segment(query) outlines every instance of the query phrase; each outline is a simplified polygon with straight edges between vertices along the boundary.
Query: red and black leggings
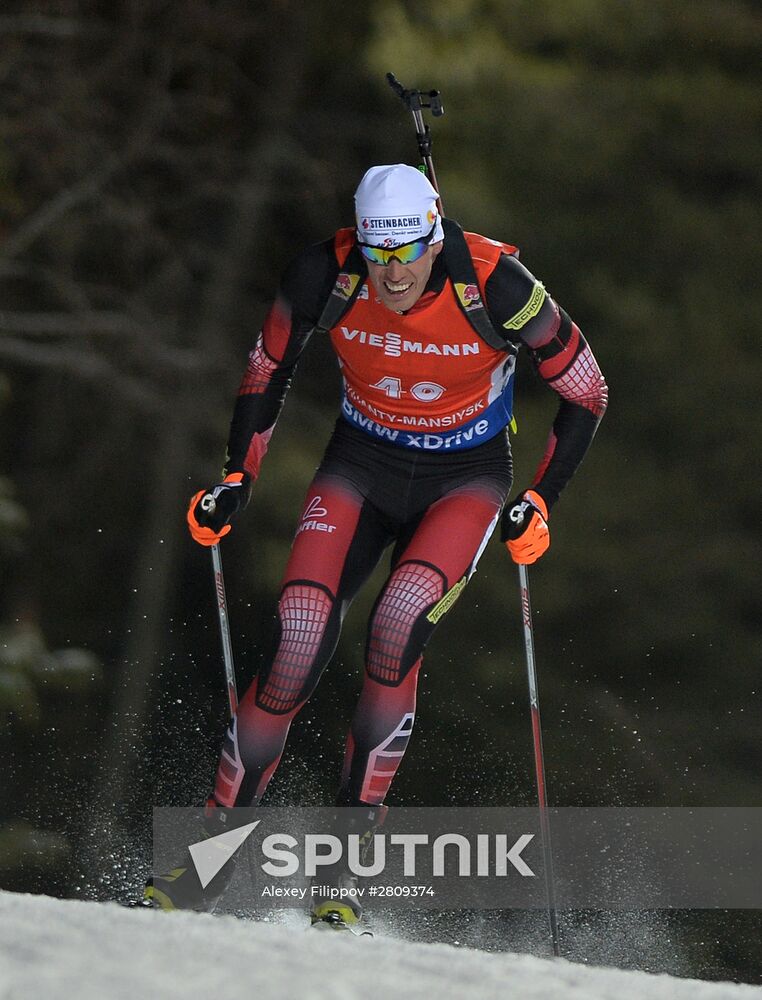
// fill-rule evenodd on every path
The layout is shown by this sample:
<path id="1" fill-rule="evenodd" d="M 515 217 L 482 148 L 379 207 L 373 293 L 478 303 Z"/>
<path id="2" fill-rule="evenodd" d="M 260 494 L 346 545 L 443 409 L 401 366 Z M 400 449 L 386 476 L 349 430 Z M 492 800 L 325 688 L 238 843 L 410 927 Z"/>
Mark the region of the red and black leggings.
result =
<path id="1" fill-rule="evenodd" d="M 373 608 L 367 635 L 364 682 L 348 736 L 338 801 L 346 805 L 382 804 L 404 753 L 413 727 L 418 674 L 424 645 L 471 575 L 496 522 L 511 485 L 511 458 L 505 433 L 474 449 L 447 454 L 415 453 L 373 439 L 340 419 L 307 495 L 284 577 L 278 608 L 278 639 L 274 652 L 244 696 L 225 739 L 213 797 L 220 806 L 247 806 L 259 801 L 281 757 L 292 719 L 310 696 L 337 645 L 342 621 L 349 605 L 389 545 L 394 544 L 390 573 Z"/>

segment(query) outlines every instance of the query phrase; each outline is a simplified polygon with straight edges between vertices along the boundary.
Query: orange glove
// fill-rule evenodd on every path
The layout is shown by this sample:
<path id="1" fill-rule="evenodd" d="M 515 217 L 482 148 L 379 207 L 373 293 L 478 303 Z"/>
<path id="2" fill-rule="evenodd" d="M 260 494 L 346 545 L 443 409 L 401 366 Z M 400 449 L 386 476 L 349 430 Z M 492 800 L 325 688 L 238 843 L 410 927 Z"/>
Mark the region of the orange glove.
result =
<path id="1" fill-rule="evenodd" d="M 501 526 L 501 536 L 514 562 L 521 564 L 532 564 L 545 553 L 551 543 L 547 521 L 548 511 L 545 501 L 536 491 L 528 489 L 503 511 Z"/>
<path id="2" fill-rule="evenodd" d="M 210 546 L 219 542 L 221 538 L 231 530 L 230 519 L 248 503 L 250 491 L 250 478 L 244 473 L 236 472 L 228 475 L 223 482 L 207 490 L 200 490 L 190 500 L 186 518 L 191 534 L 195 541 L 204 546 Z"/>

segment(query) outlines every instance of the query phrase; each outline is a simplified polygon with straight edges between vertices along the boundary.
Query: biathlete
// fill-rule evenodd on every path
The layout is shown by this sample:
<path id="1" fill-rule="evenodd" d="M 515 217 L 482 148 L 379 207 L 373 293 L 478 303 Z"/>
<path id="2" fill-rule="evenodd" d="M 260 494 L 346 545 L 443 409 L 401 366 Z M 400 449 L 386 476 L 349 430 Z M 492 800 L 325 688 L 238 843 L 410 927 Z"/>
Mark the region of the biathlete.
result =
<path id="1" fill-rule="evenodd" d="M 436 191 L 420 170 L 401 164 L 373 167 L 364 176 L 355 194 L 356 225 L 302 252 L 286 271 L 249 360 L 233 413 L 224 481 L 192 497 L 186 518 L 193 538 L 202 545 L 213 545 L 231 530 L 230 521 L 248 501 L 300 355 L 315 330 L 330 337 L 343 378 L 342 411 L 306 497 L 279 595 L 277 643 L 243 698 L 226 736 L 208 811 L 210 830 L 227 808 L 259 803 L 281 757 L 291 722 L 309 698 L 336 647 L 344 614 L 388 546 L 393 546 L 390 571 L 373 608 L 368 627 L 363 686 L 349 731 L 336 804 L 365 807 L 369 825 L 375 823 L 408 744 L 414 724 L 417 681 L 424 647 L 469 580 L 502 512 L 502 537 L 516 563 L 532 563 L 549 548 L 548 514 L 585 454 L 607 405 L 607 386 L 581 330 L 520 261 L 515 247 L 464 231 L 438 213 Z M 521 344 L 527 347 L 540 377 L 559 397 L 558 411 L 532 485 L 505 507 L 513 481 L 507 426 L 511 420 L 515 358 Z M 169 878 L 154 878 L 147 891 L 155 906 L 198 906 L 198 881 L 191 870 Z M 318 898 L 313 907 L 313 920 L 337 914 L 347 922 L 357 919 L 357 908 Z M 216 498 L 213 514 L 201 508 L 207 492 Z"/>

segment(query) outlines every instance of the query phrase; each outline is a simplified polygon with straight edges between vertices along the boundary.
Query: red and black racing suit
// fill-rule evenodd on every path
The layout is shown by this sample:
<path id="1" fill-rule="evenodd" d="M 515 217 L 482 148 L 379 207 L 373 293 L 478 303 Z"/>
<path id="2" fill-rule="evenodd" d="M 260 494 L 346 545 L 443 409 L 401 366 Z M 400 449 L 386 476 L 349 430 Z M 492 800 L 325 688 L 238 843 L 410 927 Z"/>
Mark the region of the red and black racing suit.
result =
<path id="1" fill-rule="evenodd" d="M 219 805 L 250 805 L 260 799 L 280 759 L 291 722 L 314 689 L 337 644 L 342 621 L 350 603 L 388 546 L 393 545 L 390 573 L 375 603 L 368 626 L 363 687 L 349 731 L 338 802 L 382 804 L 406 749 L 414 722 L 417 680 L 423 650 L 438 623 L 465 586 L 498 519 L 512 483 L 512 463 L 506 425 L 510 418 L 513 352 L 499 352 L 479 340 L 455 302 L 455 290 L 439 254 L 421 300 L 404 317 L 381 306 L 368 280 L 348 313 L 330 333 L 344 377 L 345 392 L 341 414 L 306 498 L 283 581 L 278 607 L 278 638 L 273 652 L 242 699 L 223 746 L 213 798 Z M 494 327 L 516 345 L 526 344 L 541 378 L 560 396 L 559 409 L 533 487 L 551 507 L 579 464 L 608 402 L 606 384 L 580 330 L 519 262 L 515 249 L 466 233 L 482 295 Z M 308 249 L 288 268 L 251 356 L 238 396 L 230 433 L 226 472 L 241 471 L 255 479 L 299 358 L 335 285 L 345 280 L 341 267 L 353 237 L 344 229 L 332 239 Z"/>

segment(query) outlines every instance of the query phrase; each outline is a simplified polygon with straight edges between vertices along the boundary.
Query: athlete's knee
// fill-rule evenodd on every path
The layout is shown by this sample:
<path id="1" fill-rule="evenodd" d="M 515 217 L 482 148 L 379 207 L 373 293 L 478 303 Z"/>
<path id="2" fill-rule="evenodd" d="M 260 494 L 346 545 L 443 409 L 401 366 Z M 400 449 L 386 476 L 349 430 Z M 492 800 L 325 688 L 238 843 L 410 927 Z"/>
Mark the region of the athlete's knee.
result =
<path id="1" fill-rule="evenodd" d="M 334 597 L 327 589 L 312 581 L 291 582 L 284 587 L 278 606 L 278 633 L 277 646 L 270 665 L 261 672 L 257 695 L 257 706 L 265 710 L 276 713 L 292 712 L 307 700 L 335 646 L 336 618 Z"/>
<path id="2" fill-rule="evenodd" d="M 366 660 L 367 673 L 373 679 L 382 683 L 395 685 L 401 683 L 418 660 L 437 620 L 430 620 L 430 612 L 443 597 L 446 582 L 442 573 L 433 566 L 418 562 L 407 562 L 397 567 L 390 578 L 375 607 L 370 624 Z"/>

